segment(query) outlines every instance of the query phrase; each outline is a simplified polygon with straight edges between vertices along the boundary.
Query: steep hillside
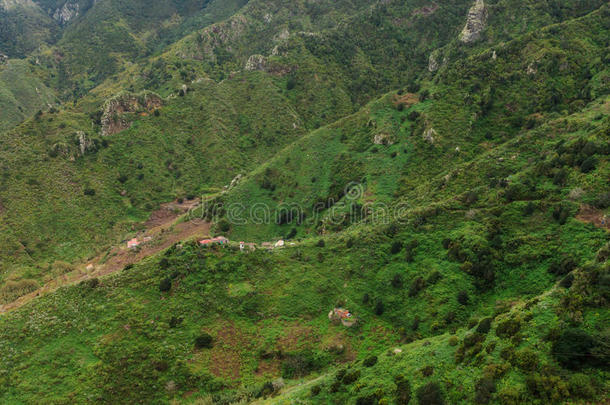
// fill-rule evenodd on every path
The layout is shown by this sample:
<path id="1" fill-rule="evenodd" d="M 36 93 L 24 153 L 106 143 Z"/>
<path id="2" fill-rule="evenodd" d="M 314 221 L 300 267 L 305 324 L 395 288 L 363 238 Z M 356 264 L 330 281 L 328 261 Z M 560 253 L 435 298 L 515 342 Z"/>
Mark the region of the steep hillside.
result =
<path id="1" fill-rule="evenodd" d="M 27 7 L 57 26 L 25 60 L 0 58 L 0 191 L 0 305 L 22 299 L 0 318 L 0 403 L 170 403 L 491 404 L 603 403 L 609 395 L 610 180 L 610 6 L 603 1 L 532 0 L 372 1 L 367 0 L 313 1 L 260 0 L 161 2 L 155 5 L 135 0 L 5 2 L 2 7 Z M 227 245 L 203 245 L 197 241 L 206 234 L 229 237 Z M 127 250 L 125 241 L 137 236 L 144 245 Z"/>

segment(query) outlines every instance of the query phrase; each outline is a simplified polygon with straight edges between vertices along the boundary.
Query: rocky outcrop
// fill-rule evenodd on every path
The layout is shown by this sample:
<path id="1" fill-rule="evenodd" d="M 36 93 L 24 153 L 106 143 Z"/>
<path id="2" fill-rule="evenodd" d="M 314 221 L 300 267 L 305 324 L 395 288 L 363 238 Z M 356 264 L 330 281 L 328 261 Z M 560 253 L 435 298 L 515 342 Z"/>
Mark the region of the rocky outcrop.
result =
<path id="1" fill-rule="evenodd" d="M 95 143 L 86 133 L 82 131 L 78 131 L 76 135 L 78 140 L 79 148 L 81 156 L 83 156 L 88 152 L 94 152 L 96 149 Z"/>
<path id="2" fill-rule="evenodd" d="M 6 64 L 6 63 L 8 60 L 8 56 L 0 52 L 0 65 Z"/>
<path id="3" fill-rule="evenodd" d="M 102 129 L 102 136 L 106 136 L 118 133 L 130 127 L 134 114 L 140 113 L 145 114 L 152 112 L 162 106 L 162 100 L 160 96 L 151 92 L 144 92 L 137 95 L 129 93 L 122 93 L 106 101 L 103 108 L 103 114 L 101 119 Z"/>
<path id="4" fill-rule="evenodd" d="M 255 55 L 250 56 L 245 66 L 245 70 L 248 71 L 265 71 L 265 70 L 267 63 L 267 59 L 262 55 L 257 54 Z"/>
<path id="5" fill-rule="evenodd" d="M 374 135 L 373 142 L 374 144 L 379 145 L 391 145 L 395 143 L 395 140 L 393 136 L 385 132 L 381 132 Z"/>
<path id="6" fill-rule="evenodd" d="M 428 143 L 430 144 L 434 144 L 435 142 L 435 136 L 437 136 L 437 133 L 435 129 L 431 127 L 425 130 L 423 134 L 423 140 Z"/>
<path id="7" fill-rule="evenodd" d="M 52 17 L 55 20 L 61 25 L 65 25 L 71 20 L 79 15 L 79 4 L 68 1 L 60 8 L 55 10 Z"/>
<path id="8" fill-rule="evenodd" d="M 440 67 L 438 59 L 438 53 L 435 51 L 430 54 L 429 58 L 428 71 L 431 72 L 436 72 L 439 68 Z"/>
<path id="9" fill-rule="evenodd" d="M 471 43 L 480 39 L 481 33 L 485 28 L 488 12 L 484 0 L 476 0 L 474 5 L 470 9 L 468 15 L 466 24 L 460 35 L 460 41 L 464 43 Z"/>

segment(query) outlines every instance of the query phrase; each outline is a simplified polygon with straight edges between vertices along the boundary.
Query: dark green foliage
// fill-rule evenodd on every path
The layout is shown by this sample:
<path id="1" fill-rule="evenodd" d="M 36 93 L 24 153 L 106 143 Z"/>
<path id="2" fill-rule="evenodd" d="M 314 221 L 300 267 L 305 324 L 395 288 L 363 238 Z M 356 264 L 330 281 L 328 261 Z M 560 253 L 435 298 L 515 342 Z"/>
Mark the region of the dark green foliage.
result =
<path id="1" fill-rule="evenodd" d="M 392 243 L 390 251 L 391 254 L 395 254 L 399 253 L 402 249 L 403 247 L 403 243 L 400 241 L 396 241 Z"/>
<path id="2" fill-rule="evenodd" d="M 553 262 L 547 271 L 550 273 L 558 276 L 562 276 L 567 274 L 576 268 L 578 264 L 575 261 L 572 257 L 565 257 L 559 262 Z"/>
<path id="3" fill-rule="evenodd" d="M 224 233 L 228 232 L 231 228 L 231 224 L 226 218 L 222 218 L 218 223 L 218 230 Z"/>
<path id="4" fill-rule="evenodd" d="M 213 347 L 213 343 L 214 339 L 213 338 L 210 334 L 206 333 L 202 333 L 202 334 L 196 337 L 194 343 L 195 348 L 198 349 L 208 349 Z"/>
<path id="5" fill-rule="evenodd" d="M 379 299 L 376 303 L 375 308 L 375 313 L 376 315 L 381 316 L 384 312 L 385 309 L 384 306 L 383 302 Z"/>
<path id="6" fill-rule="evenodd" d="M 371 367 L 377 363 L 377 356 L 370 356 L 363 360 L 363 366 L 367 367 Z"/>
<path id="7" fill-rule="evenodd" d="M 580 166 L 580 170 L 584 173 L 588 173 L 592 171 L 596 168 L 598 162 L 596 158 L 594 156 L 590 156 L 584 160 Z"/>
<path id="8" fill-rule="evenodd" d="M 357 381 L 360 377 L 360 370 L 356 369 L 356 370 L 347 371 L 343 377 L 342 380 L 343 384 L 348 385 L 353 383 Z"/>
<path id="9" fill-rule="evenodd" d="M 444 396 L 439 384 L 436 382 L 430 382 L 418 388 L 416 392 L 416 396 L 420 405 L 445 405 Z"/>
<path id="10" fill-rule="evenodd" d="M 496 390 L 496 386 L 495 382 L 492 378 L 488 377 L 483 377 L 475 382 L 475 395 L 474 399 L 475 403 L 480 404 L 487 404 L 490 402 L 492 395 Z"/>
<path id="11" fill-rule="evenodd" d="M 560 281 L 559 286 L 563 288 L 569 289 L 572 285 L 574 281 L 575 278 L 573 274 L 568 274 Z"/>
<path id="12" fill-rule="evenodd" d="M 316 246 L 320 248 L 324 248 L 325 246 L 325 241 L 323 239 L 319 239 L 316 245 Z"/>
<path id="13" fill-rule="evenodd" d="M 403 375 L 399 375 L 395 377 L 394 381 L 396 385 L 395 396 L 395 400 L 397 405 L 407 405 L 411 398 L 411 384 Z"/>
<path id="14" fill-rule="evenodd" d="M 84 191 L 84 195 L 89 196 L 95 196 L 96 192 L 94 189 L 90 188 L 85 188 Z"/>
<path id="15" fill-rule="evenodd" d="M 311 389 L 311 396 L 317 396 L 321 391 L 321 386 L 319 385 L 314 385 Z"/>
<path id="16" fill-rule="evenodd" d="M 593 365 L 597 363 L 597 359 L 595 355 L 595 350 L 598 345 L 595 339 L 586 332 L 580 329 L 571 328 L 564 331 L 553 345 L 552 352 L 559 363 L 563 366 L 570 369 L 579 369 L 589 365 Z"/>
<path id="17" fill-rule="evenodd" d="M 509 318 L 498 323 L 496 329 L 496 336 L 504 338 L 509 338 L 513 336 L 520 331 L 521 327 L 521 323 L 519 319 L 513 318 Z"/>
<path id="18" fill-rule="evenodd" d="M 171 290 L 172 284 L 171 278 L 167 277 L 162 279 L 159 285 L 159 291 L 163 292 L 167 292 Z"/>
<path id="19" fill-rule="evenodd" d="M 418 295 L 420 291 L 422 291 L 426 286 L 426 281 L 421 277 L 416 277 L 412 282 L 409 291 L 409 295 L 410 297 L 414 297 Z"/>
<path id="20" fill-rule="evenodd" d="M 469 297 L 467 291 L 460 291 L 457 296 L 457 300 L 459 304 L 463 305 L 467 305 L 469 302 Z"/>
<path id="21" fill-rule="evenodd" d="M 425 282 L 429 285 L 433 285 L 435 284 L 442 279 L 442 274 L 438 271 L 436 270 L 431 273 L 430 274 Z"/>
<path id="22" fill-rule="evenodd" d="M 482 334 L 486 334 L 490 331 L 492 322 L 493 322 L 493 319 L 489 317 L 482 319 L 479 323 L 477 327 L 476 332 Z"/>
<path id="23" fill-rule="evenodd" d="M 288 354 L 284 359 L 282 363 L 282 376 L 285 378 L 296 378 L 305 376 L 316 370 L 318 370 L 326 364 L 326 360 L 311 351 L 303 351 L 300 352 Z"/>

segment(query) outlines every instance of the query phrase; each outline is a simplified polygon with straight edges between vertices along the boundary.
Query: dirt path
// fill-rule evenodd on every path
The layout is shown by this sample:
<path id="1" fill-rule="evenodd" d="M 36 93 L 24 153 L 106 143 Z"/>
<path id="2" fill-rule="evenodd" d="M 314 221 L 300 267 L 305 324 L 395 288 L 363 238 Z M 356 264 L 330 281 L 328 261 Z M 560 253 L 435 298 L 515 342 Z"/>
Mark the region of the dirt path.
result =
<path id="1" fill-rule="evenodd" d="M 608 230 L 610 230 L 610 217 L 607 217 L 602 210 L 597 209 L 588 205 L 581 205 L 579 212 L 576 218 L 581 221 L 593 224 L 597 227 Z"/>
<path id="2" fill-rule="evenodd" d="M 209 236 L 210 223 L 202 221 L 181 221 L 189 210 L 199 204 L 199 200 L 194 200 L 181 203 L 173 202 L 162 205 L 159 210 L 153 212 L 148 220 L 144 224 L 144 229 L 135 236 L 143 243 L 136 249 L 128 249 L 125 243 L 113 247 L 90 261 L 78 265 L 78 270 L 60 276 L 34 291 L 20 297 L 11 303 L 0 305 L 0 314 L 16 309 L 37 297 L 54 291 L 63 286 L 78 283 L 85 280 L 111 274 L 121 270 L 127 265 L 138 262 L 163 250 L 180 241 L 196 237 L 201 238 Z"/>

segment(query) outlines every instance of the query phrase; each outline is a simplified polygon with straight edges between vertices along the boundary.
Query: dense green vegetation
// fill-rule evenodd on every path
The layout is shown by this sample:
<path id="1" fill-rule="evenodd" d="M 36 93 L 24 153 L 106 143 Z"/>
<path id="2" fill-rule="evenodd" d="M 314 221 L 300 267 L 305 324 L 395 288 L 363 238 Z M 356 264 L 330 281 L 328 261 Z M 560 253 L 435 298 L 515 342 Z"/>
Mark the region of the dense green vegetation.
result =
<path id="1" fill-rule="evenodd" d="M 473 1 L 341 1 L 217 0 L 147 2 L 134 0 L 0 2 L 0 304 L 7 304 L 73 270 L 83 271 L 94 257 L 109 261 L 112 247 L 132 237 L 161 203 L 204 197 L 205 203 L 176 222 L 199 216 L 212 223 L 212 234 L 255 243 L 286 241 L 285 248 L 240 252 L 235 244 L 203 248 L 193 240 L 182 241 L 112 275 L 88 279 L 29 300 L 0 318 L 0 403 L 221 403 L 449 404 L 596 403 L 609 397 L 609 283 L 610 145 L 610 7 L 603 0 L 489 0 L 479 40 L 467 44 L 458 39 Z M 353 327 L 328 319 L 333 308 L 347 308 L 353 315 Z M 69 6 L 79 11 L 64 21 L 55 12 Z"/>

